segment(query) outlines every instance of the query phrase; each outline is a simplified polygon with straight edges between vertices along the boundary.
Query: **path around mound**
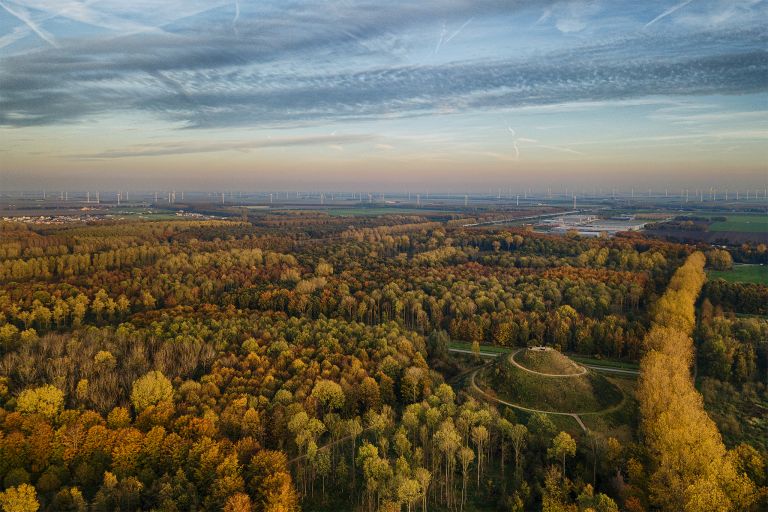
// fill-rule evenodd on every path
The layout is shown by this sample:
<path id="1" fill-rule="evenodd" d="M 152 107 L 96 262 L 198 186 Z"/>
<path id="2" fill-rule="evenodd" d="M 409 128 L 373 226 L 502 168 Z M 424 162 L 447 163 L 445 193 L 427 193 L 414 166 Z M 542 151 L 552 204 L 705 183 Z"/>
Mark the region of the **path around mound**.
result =
<path id="1" fill-rule="evenodd" d="M 616 388 L 623 394 L 620 402 L 608 408 L 599 411 L 574 413 L 545 410 L 531 408 L 512 403 L 498 398 L 489 394 L 478 386 L 475 379 L 478 373 L 492 364 L 500 354 L 496 354 L 491 361 L 481 367 L 474 369 L 470 375 L 470 388 L 484 399 L 488 401 L 497 403 L 527 412 L 572 417 L 586 434 L 590 431 L 583 422 L 580 416 L 591 415 L 596 416 L 608 414 L 620 409 L 626 403 L 626 395 L 620 387 Z M 520 365 L 513 358 L 522 348 L 509 355 L 510 362 L 517 367 L 523 370 L 546 377 L 555 377 L 553 378 L 579 376 L 585 374 L 587 369 L 582 366 L 584 373 L 564 375 L 560 374 L 547 374 L 530 370 Z"/>

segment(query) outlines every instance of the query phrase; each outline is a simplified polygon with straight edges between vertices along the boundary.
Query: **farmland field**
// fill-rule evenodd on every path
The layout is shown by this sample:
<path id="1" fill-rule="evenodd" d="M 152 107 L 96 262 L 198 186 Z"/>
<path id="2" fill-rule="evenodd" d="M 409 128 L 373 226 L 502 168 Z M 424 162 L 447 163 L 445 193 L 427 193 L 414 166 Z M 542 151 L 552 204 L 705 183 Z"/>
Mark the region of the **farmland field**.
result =
<path id="1" fill-rule="evenodd" d="M 721 221 L 715 222 L 709 226 L 709 231 L 721 232 L 728 231 L 755 233 L 765 233 L 768 238 L 768 216 L 762 215 L 728 215 L 725 221 Z"/>
<path id="2" fill-rule="evenodd" d="M 768 284 L 768 266 L 760 265 L 743 265 L 735 265 L 732 270 L 722 271 L 709 271 L 709 280 L 719 279 L 723 279 L 730 282 L 742 282 L 749 283 Z"/>

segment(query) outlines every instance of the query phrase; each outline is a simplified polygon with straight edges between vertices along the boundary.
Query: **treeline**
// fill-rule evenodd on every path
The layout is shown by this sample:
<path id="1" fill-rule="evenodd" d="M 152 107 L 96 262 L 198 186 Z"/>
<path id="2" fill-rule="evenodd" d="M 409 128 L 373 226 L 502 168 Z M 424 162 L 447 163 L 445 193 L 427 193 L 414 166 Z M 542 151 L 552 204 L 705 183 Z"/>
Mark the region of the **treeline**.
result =
<path id="1" fill-rule="evenodd" d="M 33 327 L 38 333 L 80 325 L 85 319 L 96 323 L 123 321 L 134 313 L 183 305 L 213 304 L 265 311 L 282 311 L 292 316 L 340 318 L 372 325 L 392 321 L 422 333 L 442 328 L 461 340 L 521 346 L 551 342 L 574 352 L 636 359 L 645 329 L 645 308 L 680 253 L 674 246 L 623 241 L 607 241 L 601 246 L 592 241 L 544 238 L 528 233 L 483 235 L 458 231 L 452 239 L 441 226 L 430 230 L 419 224 L 409 234 L 383 235 L 377 242 L 342 240 L 320 244 L 295 242 L 292 254 L 274 252 L 258 246 L 289 246 L 289 242 L 258 236 L 243 223 L 213 224 L 208 232 L 198 225 L 158 232 L 160 226 L 147 232 L 165 237 L 160 242 L 90 254 L 72 254 L 56 257 L 4 260 L 12 278 L 0 293 L 0 324 L 5 340 Z M 221 240 L 212 235 L 226 228 L 240 235 Z M 131 236 L 134 224 L 128 224 L 117 237 Z M 135 229 L 144 236 L 147 227 L 138 222 Z M 317 271 L 328 266 L 331 272 Z"/>
<path id="2" fill-rule="evenodd" d="M 170 241 L 173 237 L 185 232 L 191 232 L 203 228 L 207 233 L 215 229 L 221 230 L 218 236 L 226 236 L 227 231 L 245 225 L 237 222 L 206 220 L 176 220 L 174 221 L 144 221 L 132 222 L 126 226 L 125 222 L 101 221 L 90 225 L 40 226 L 31 227 L 26 224 L 11 222 L 0 222 L 0 259 L 13 258 L 23 258 L 99 252 L 139 245 L 147 242 Z"/>
<path id="3" fill-rule="evenodd" d="M 715 424 L 705 412 L 701 396 L 695 388 L 691 372 L 693 357 L 693 344 L 690 337 L 695 325 L 695 301 L 706 279 L 704 255 L 698 252 L 691 255 L 673 276 L 664 295 L 658 300 L 653 317 L 653 326 L 645 338 L 646 354 L 641 361 L 641 375 L 637 390 L 642 418 L 642 433 L 648 457 L 648 499 L 651 506 L 670 511 L 720 511 L 749 510 L 759 497 L 755 485 L 744 472 L 737 452 L 727 451 Z"/>

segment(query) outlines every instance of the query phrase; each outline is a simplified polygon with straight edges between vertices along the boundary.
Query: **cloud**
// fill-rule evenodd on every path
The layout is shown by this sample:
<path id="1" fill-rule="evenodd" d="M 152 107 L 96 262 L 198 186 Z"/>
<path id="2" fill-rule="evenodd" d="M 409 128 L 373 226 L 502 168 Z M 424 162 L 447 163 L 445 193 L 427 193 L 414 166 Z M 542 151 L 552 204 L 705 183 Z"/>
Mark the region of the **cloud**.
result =
<path id="1" fill-rule="evenodd" d="M 136 145 L 127 148 L 108 150 L 102 152 L 70 155 L 70 158 L 79 159 L 107 159 L 162 156 L 233 151 L 246 151 L 271 148 L 277 148 L 326 145 L 330 148 L 338 150 L 344 150 L 342 144 L 355 144 L 369 142 L 377 140 L 378 136 L 370 134 L 353 134 L 341 136 L 323 135 L 272 138 L 257 140 L 208 142 L 200 141 L 173 142 Z"/>
<path id="2" fill-rule="evenodd" d="M 544 12 L 535 24 L 540 24 L 552 18 L 554 18 L 556 28 L 561 32 L 566 34 L 580 32 L 587 28 L 590 20 L 603 11 L 605 7 L 600 1 L 594 1 L 567 0 L 558 2 L 552 7 L 545 8 Z"/>
<path id="3" fill-rule="evenodd" d="M 670 15 L 689 4 L 693 1 L 691 0 L 684 0 L 684 1 L 666 10 L 647 23 L 644 27 L 648 27 L 652 25 Z"/>
<path id="4" fill-rule="evenodd" d="M 24 23 L 25 26 L 47 43 L 54 47 L 59 47 L 58 43 L 54 40 L 53 36 L 47 32 L 34 21 L 27 10 L 20 6 L 12 7 L 5 2 L 0 1 L 0 6 L 7 12 Z"/>
<path id="5" fill-rule="evenodd" d="M 119 24 L 111 15 L 100 15 L 94 5 L 66 0 L 64 17 L 92 22 L 122 35 L 61 40 L 61 48 L 43 48 L 0 59 L 0 125 L 12 127 L 41 126 L 77 122 L 124 112 L 140 112 L 187 128 L 284 127 L 313 125 L 331 121 L 362 121 L 513 108 L 557 109 L 564 105 L 583 105 L 645 100 L 649 95 L 740 94 L 766 91 L 766 32 L 760 27 L 686 33 L 658 33 L 616 37 L 563 49 L 490 58 L 474 57 L 452 62 L 412 65 L 397 56 L 398 38 L 391 33 L 395 26 L 432 23 L 437 8 L 458 29 L 445 38 L 452 39 L 476 17 L 510 10 L 507 2 L 428 1 L 395 9 L 364 3 L 336 4 L 333 19 L 326 19 L 316 9 L 287 6 L 292 15 L 267 6 L 262 18 L 255 17 L 251 5 L 240 5 L 237 34 L 232 33 L 232 0 L 210 4 L 201 0 L 168 3 L 180 9 L 180 14 L 163 5 L 151 26 L 164 28 L 132 35 L 131 30 L 149 26 L 152 16 L 143 2 L 123 8 L 127 19 Z M 194 15 L 211 5 L 227 7 L 207 13 L 207 30 L 201 30 Z M 59 1 L 33 0 L 39 10 L 53 16 Z M 585 17 L 579 3 L 573 3 L 573 18 Z M 102 0 L 112 7 L 118 0 Z"/>

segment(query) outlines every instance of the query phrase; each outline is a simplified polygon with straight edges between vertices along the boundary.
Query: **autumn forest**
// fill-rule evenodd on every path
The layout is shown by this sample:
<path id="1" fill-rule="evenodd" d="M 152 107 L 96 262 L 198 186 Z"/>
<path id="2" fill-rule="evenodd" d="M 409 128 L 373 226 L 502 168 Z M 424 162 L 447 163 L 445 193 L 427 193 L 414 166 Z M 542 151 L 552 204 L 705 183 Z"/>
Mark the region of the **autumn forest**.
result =
<path id="1" fill-rule="evenodd" d="M 767 262 L 766 247 L 746 244 L 730 251 L 627 234 L 596 238 L 538 233 L 521 226 L 467 228 L 459 222 L 406 215 L 341 218 L 315 212 L 251 215 L 244 212 L 226 219 L 108 220 L 59 225 L 1 224 L 0 236 L 0 508 L 5 511 L 163 511 L 292 512 L 300 510 L 416 511 L 754 511 L 768 508 L 768 431 L 741 413 L 742 403 L 766 403 L 768 375 L 768 286 L 707 279 L 707 272 L 740 261 Z"/>

